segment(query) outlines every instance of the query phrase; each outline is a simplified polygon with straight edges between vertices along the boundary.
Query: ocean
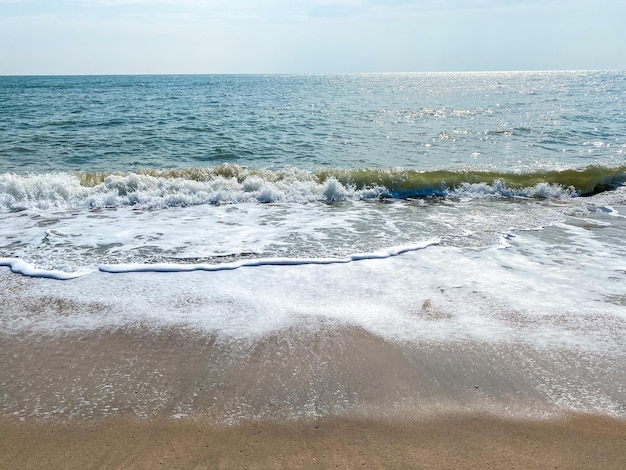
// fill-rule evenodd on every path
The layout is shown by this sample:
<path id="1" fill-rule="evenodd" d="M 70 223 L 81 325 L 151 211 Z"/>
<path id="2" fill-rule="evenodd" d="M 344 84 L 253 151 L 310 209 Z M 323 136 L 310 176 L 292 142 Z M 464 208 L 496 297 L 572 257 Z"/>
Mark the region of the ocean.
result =
<path id="1" fill-rule="evenodd" d="M 626 72 L 565 71 L 322 75 L 0 76 L 0 330 L 8 366 L 1 379 L 3 413 L 22 417 L 92 417 L 131 412 L 138 416 L 207 414 L 217 420 L 313 416 L 369 410 L 391 401 L 385 410 L 427 406 L 475 409 L 488 407 L 513 413 L 572 411 L 626 417 L 626 82 Z M 144 369 L 126 355 L 86 386 L 85 369 L 70 382 L 55 380 L 54 367 L 71 368 L 81 359 L 68 353 L 52 365 L 46 362 L 59 348 L 16 353 L 9 345 L 87 338 L 131 332 L 149 342 L 169 331 L 190 338 L 210 338 L 223 349 L 219 360 L 194 355 L 194 365 L 203 364 L 204 399 L 197 383 L 175 393 L 157 380 L 164 356 L 151 356 Z M 415 367 L 426 353 L 430 374 L 417 385 L 371 396 L 328 372 L 347 348 L 335 335 L 347 328 L 399 347 Z M 236 381 L 223 367 L 239 368 L 271 337 L 283 348 L 257 367 L 283 386 L 267 385 L 281 402 L 275 406 L 250 388 L 225 399 L 224 384 Z M 469 404 L 456 392 L 445 395 L 432 381 L 454 388 L 471 384 L 474 375 L 497 384 Z M 142 400 L 131 396 L 130 379 L 137 369 L 153 388 Z M 27 377 L 29 368 L 47 370 L 38 388 Z M 333 350 L 333 354 L 319 353 L 320 341 Z M 458 372 L 443 378 L 437 367 Z"/>

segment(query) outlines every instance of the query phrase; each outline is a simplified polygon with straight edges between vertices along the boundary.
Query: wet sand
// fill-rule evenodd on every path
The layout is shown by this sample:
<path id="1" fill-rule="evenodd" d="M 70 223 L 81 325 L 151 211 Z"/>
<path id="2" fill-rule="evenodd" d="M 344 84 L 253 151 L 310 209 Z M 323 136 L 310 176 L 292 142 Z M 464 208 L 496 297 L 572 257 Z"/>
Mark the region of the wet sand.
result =
<path id="1" fill-rule="evenodd" d="M 623 388 L 626 383 L 626 368 L 617 357 L 554 349 L 534 349 L 528 345 L 475 342 L 411 343 L 389 341 L 358 328 L 316 323 L 250 339 L 227 339 L 185 329 L 151 329 L 147 326 L 125 329 L 44 333 L 35 331 L 0 336 L 0 362 L 4 367 L 0 378 L 2 414 L 25 420 L 90 421 L 125 415 L 141 418 L 200 417 L 213 424 L 231 424 L 260 419 L 285 420 L 339 416 L 374 418 L 421 417 L 444 413 L 487 413 L 512 418 L 544 418 L 570 412 L 624 416 L 626 405 Z"/>
<path id="2" fill-rule="evenodd" d="M 117 328 L 45 329 L 36 320 L 43 314 L 49 324 L 60 324 L 65 316 L 107 315 L 107 305 L 77 302 L 55 295 L 45 281 L 0 276 L 6 282 L 0 296 L 4 330 L 0 334 L 0 468 L 491 468 L 623 468 L 626 461 L 626 368 L 621 354 L 580 352 L 572 349 L 540 348 L 525 344 L 472 341 L 406 342 L 385 339 L 364 330 L 321 319 L 304 320 L 296 326 L 258 337 L 234 338 L 181 327 L 158 328 L 141 322 Z M 441 320 L 443 314 L 426 305 L 414 313 L 433 323 Z"/>
<path id="3" fill-rule="evenodd" d="M 537 421 L 517 421 L 477 414 L 473 415 L 443 415 L 424 420 L 367 420 L 334 418 L 288 423 L 267 422 L 226 426 L 210 425 L 200 420 L 184 419 L 179 420 L 112 418 L 96 424 L 19 422 L 5 418 L 0 420 L 0 468 L 63 468 L 67 469 L 106 468 L 152 469 L 159 468 L 369 468 L 402 469 L 412 468 L 603 469 L 623 469 L 626 461 L 626 422 L 591 416 L 572 416 L 561 419 Z"/>
<path id="4" fill-rule="evenodd" d="M 227 340 L 181 329 L 153 330 L 146 328 L 0 336 L 0 352 L 3 365 L 0 428 L 0 468 L 491 468 L 624 468 L 626 457 L 626 421 L 600 414 L 567 412 L 575 407 L 592 410 L 596 399 L 590 384 L 595 384 L 599 396 L 619 395 L 624 371 L 608 358 L 590 358 L 562 352 L 534 351 L 526 347 L 474 343 L 408 344 L 390 342 L 359 329 L 320 324 L 251 340 Z"/>

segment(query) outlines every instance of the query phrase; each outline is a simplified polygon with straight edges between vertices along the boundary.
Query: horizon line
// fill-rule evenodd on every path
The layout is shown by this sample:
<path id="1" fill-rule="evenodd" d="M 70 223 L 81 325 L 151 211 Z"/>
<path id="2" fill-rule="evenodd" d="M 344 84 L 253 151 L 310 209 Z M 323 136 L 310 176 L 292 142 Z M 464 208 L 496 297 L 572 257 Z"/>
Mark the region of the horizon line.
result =
<path id="1" fill-rule="evenodd" d="M 625 72 L 626 69 L 545 69 L 477 70 L 435 70 L 413 71 L 372 71 L 350 72 L 123 72 L 101 73 L 0 73 L 0 77 L 58 77 L 119 76 L 232 76 L 243 76 L 266 75 L 282 76 L 291 75 L 299 75 L 303 76 L 310 75 L 362 75 L 427 74 L 467 74 L 474 73 L 478 74 L 483 73 L 538 73 L 571 72 Z"/>

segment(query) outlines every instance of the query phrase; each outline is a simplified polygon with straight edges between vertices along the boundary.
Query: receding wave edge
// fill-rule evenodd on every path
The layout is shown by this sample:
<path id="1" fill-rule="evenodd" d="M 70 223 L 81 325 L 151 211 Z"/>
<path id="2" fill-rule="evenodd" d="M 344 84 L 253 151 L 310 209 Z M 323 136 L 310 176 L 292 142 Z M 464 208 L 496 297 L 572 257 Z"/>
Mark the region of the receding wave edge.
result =
<path id="1" fill-rule="evenodd" d="M 344 264 L 358 261 L 384 259 L 401 255 L 409 252 L 418 251 L 440 243 L 440 239 L 431 239 L 420 243 L 390 247 L 384 250 L 368 253 L 359 253 L 340 258 L 261 258 L 249 260 L 241 260 L 229 263 L 211 264 L 206 263 L 190 264 L 159 263 L 151 264 L 109 264 L 97 265 L 90 270 L 84 269 L 80 271 L 68 272 L 57 270 L 39 268 L 18 258 L 0 258 L 0 266 L 6 266 L 14 273 L 30 277 L 40 277 L 61 280 L 71 280 L 97 271 L 115 274 L 137 272 L 179 272 L 202 271 L 212 272 L 219 271 L 230 271 L 235 269 L 268 266 L 328 265 L 337 264 Z"/>

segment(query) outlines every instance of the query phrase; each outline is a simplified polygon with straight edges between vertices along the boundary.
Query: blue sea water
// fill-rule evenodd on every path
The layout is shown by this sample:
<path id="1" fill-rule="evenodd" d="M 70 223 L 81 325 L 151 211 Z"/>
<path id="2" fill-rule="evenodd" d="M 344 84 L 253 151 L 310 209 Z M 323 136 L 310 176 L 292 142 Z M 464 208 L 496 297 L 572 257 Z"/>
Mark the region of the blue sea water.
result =
<path id="1" fill-rule="evenodd" d="M 538 393 L 559 408 L 625 416 L 623 375 L 611 365 L 622 363 L 626 352 L 626 78 L 625 72 L 502 72 L 414 74 L 0 77 L 0 326 L 3 335 L 125 328 L 184 328 L 236 341 L 259 338 L 305 324 L 353 326 L 387 339 L 415 344 L 506 344 L 552 352 L 556 365 L 531 378 Z M 597 374 L 612 378 L 563 390 L 556 368 L 566 370 L 563 380 L 575 381 L 589 372 L 562 358 L 592 356 Z"/>
<path id="2" fill-rule="evenodd" d="M 322 75 L 97 76 L 0 77 L 0 215 L 3 219 L 0 257 L 26 263 L 39 272 L 84 273 L 105 264 L 181 263 L 235 261 L 245 258 L 340 258 L 438 239 L 458 246 L 491 244 L 505 232 L 555 224 L 569 211 L 588 206 L 577 198 L 605 192 L 619 194 L 626 177 L 626 74 L 615 72 L 470 73 Z"/>
<path id="3" fill-rule="evenodd" d="M 290 166 L 312 171 L 321 168 L 350 169 L 382 168 L 522 171 L 624 165 L 624 74 L 607 72 L 544 72 L 510 73 L 477 73 L 326 75 L 106 76 L 6 77 L 0 78 L 0 172 L 108 172 L 141 169 L 180 169 L 213 166 L 226 162 L 246 167 L 280 170 Z"/>

